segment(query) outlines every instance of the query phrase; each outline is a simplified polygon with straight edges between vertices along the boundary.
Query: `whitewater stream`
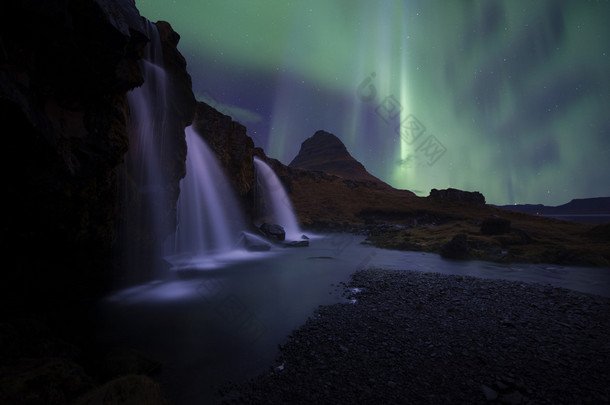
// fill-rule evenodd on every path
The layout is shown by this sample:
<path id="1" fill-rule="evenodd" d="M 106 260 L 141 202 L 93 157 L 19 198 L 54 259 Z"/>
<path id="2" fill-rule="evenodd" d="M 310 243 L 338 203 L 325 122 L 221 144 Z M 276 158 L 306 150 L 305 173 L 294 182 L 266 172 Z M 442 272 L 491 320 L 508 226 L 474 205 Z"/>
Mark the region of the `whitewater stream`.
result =
<path id="1" fill-rule="evenodd" d="M 284 343 L 292 330 L 302 325 L 318 306 L 343 302 L 350 305 L 343 296 L 344 288 L 340 283 L 349 281 L 350 274 L 357 270 L 371 267 L 422 271 L 549 284 L 588 293 L 610 296 L 610 269 L 566 267 L 551 265 L 506 265 L 474 261 L 450 261 L 433 254 L 384 250 L 362 245 L 364 237 L 347 234 L 332 234 L 311 238 L 309 248 L 275 248 L 268 252 L 237 251 L 207 262 L 206 269 L 172 273 L 166 278 L 117 292 L 101 302 L 99 312 L 99 335 L 104 345 L 133 348 L 162 363 L 162 371 L 155 377 L 175 404 L 214 403 L 218 385 L 228 381 L 245 381 L 270 367 L 278 354 L 278 344 Z"/>

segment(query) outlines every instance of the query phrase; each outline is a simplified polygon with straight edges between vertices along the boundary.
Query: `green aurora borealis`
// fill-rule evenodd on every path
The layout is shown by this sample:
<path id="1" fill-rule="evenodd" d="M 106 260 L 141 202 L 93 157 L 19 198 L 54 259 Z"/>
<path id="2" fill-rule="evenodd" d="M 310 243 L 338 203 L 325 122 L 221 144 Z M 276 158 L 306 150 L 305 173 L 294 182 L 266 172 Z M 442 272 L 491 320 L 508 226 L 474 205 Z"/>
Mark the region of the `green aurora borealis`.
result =
<path id="1" fill-rule="evenodd" d="M 140 13 L 152 21 L 167 20 L 181 36 L 179 47 L 187 61 L 195 95 L 245 125 L 251 138 L 271 156 L 288 165 L 297 153 L 302 142 L 320 128 L 333 133 L 343 140 L 351 154 L 376 176 L 398 188 L 408 189 L 425 196 L 431 188 L 451 187 L 482 192 L 490 204 L 529 203 L 560 205 L 574 198 L 610 196 L 610 50 L 610 1 L 484 1 L 402 1 L 332 0 L 300 1 L 253 0 L 136 0 Z"/>

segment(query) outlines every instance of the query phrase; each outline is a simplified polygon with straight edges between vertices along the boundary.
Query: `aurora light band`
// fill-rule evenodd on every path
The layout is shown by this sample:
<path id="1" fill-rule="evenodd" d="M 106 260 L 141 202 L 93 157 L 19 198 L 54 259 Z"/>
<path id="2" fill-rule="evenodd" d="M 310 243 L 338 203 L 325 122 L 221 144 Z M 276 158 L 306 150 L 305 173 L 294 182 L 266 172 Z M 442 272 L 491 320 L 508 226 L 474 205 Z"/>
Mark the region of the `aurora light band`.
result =
<path id="1" fill-rule="evenodd" d="M 249 135 L 271 156 L 287 164 L 298 152 L 301 142 L 321 128 L 340 137 L 352 155 L 364 164 L 371 173 L 394 186 L 427 195 L 430 189 L 451 187 L 482 192 L 490 204 L 526 203 L 561 204 L 572 199 L 610 195 L 610 26 L 606 20 L 610 12 L 609 1 L 433 1 L 314 0 L 310 1 L 250 0 L 246 1 L 136 0 L 142 15 L 153 21 L 167 20 L 181 36 L 179 48 L 187 60 L 195 95 L 247 126 Z M 377 93 L 373 99 L 364 99 L 358 89 L 367 78 Z M 431 165 L 430 154 L 445 150 Z M 426 130 L 414 141 L 418 124 Z"/>

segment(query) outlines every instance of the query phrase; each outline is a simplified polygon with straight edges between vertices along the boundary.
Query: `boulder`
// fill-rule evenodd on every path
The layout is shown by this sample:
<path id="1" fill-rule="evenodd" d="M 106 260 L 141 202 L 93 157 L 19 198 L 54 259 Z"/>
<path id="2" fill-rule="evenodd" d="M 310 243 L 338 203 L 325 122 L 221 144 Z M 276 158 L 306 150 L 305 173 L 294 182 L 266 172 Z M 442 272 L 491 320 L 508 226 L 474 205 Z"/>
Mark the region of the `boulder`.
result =
<path id="1" fill-rule="evenodd" d="M 262 234 L 268 238 L 280 241 L 285 241 L 285 232 L 284 228 L 277 224 L 263 223 L 259 228 Z"/>
<path id="2" fill-rule="evenodd" d="M 271 245 L 264 240 L 258 236 L 246 232 L 242 232 L 241 238 L 238 244 L 248 251 L 268 251 L 271 249 Z"/>
<path id="3" fill-rule="evenodd" d="M 468 246 L 467 235 L 463 234 L 457 234 L 448 242 L 441 246 L 440 251 L 441 256 L 445 258 L 454 259 L 467 259 L 469 256 L 469 250 Z"/>
<path id="4" fill-rule="evenodd" d="M 308 247 L 309 245 L 309 241 L 307 240 L 301 240 L 299 241 L 290 241 L 285 243 L 284 246 L 285 247 Z"/>

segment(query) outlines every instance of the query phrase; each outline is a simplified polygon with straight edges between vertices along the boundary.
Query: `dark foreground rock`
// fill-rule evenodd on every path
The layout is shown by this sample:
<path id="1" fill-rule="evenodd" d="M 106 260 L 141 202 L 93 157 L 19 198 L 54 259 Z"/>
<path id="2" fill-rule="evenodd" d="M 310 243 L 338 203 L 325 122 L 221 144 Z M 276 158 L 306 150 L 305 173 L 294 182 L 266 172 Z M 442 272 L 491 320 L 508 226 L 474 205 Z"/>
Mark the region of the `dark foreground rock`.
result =
<path id="1" fill-rule="evenodd" d="M 467 259 L 469 255 L 468 252 L 469 247 L 468 246 L 467 235 L 463 234 L 458 234 L 453 237 L 450 241 L 445 244 L 441 246 L 440 252 L 441 256 L 445 258 L 456 259 Z"/>
<path id="2" fill-rule="evenodd" d="M 283 247 L 308 247 L 309 245 L 309 241 L 307 240 L 302 240 L 298 241 L 291 241 L 284 243 Z"/>
<path id="3" fill-rule="evenodd" d="M 348 286 L 355 303 L 321 307 L 305 325 L 295 331 L 284 346 L 275 366 L 266 373 L 245 384 L 226 386 L 222 392 L 226 403 L 283 404 L 331 403 L 335 404 L 408 403 L 456 404 L 497 403 L 517 404 L 608 403 L 610 394 L 608 365 L 610 361 L 610 299 L 542 285 L 413 272 L 368 270 L 356 273 Z"/>

